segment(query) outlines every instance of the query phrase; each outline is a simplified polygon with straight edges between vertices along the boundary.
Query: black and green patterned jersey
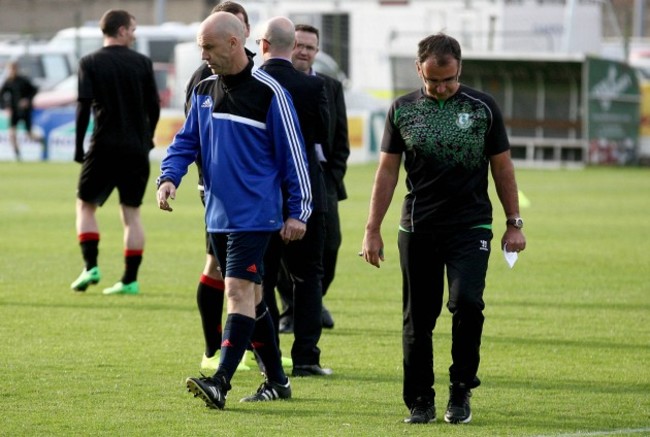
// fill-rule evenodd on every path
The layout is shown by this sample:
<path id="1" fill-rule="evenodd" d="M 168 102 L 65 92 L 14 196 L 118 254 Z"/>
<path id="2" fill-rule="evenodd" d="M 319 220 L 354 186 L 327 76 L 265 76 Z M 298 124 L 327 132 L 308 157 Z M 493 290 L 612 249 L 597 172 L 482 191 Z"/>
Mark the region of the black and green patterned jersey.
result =
<path id="1" fill-rule="evenodd" d="M 420 89 L 395 100 L 388 113 L 381 148 L 382 152 L 394 154 L 404 154 L 407 192 L 402 208 L 400 227 L 407 231 L 429 232 L 437 228 L 485 226 L 492 224 L 492 208 L 488 193 L 488 179 L 489 157 L 509 150 L 509 142 L 500 110 L 491 96 L 461 84 L 456 93 L 443 103 L 428 96 Z"/>

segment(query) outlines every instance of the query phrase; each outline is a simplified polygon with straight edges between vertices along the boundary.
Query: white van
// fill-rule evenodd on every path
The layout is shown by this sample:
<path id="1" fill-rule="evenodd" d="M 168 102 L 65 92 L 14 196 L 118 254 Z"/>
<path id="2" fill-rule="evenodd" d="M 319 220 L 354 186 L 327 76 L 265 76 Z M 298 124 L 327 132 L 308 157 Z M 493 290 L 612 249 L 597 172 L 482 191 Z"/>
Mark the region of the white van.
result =
<path id="1" fill-rule="evenodd" d="M 174 68 L 173 68 L 175 79 L 171 86 L 171 99 L 170 106 L 174 108 L 184 108 L 185 88 L 191 76 L 202 64 L 200 50 L 196 42 L 186 42 L 177 44 L 174 50 Z M 313 68 L 317 71 L 340 80 L 346 87 L 348 80 L 346 76 L 334 59 L 323 51 L 319 51 L 316 56 Z M 246 46 L 251 52 L 256 53 L 254 60 L 256 66 L 260 66 L 263 62 L 262 56 L 259 52 L 259 48 L 250 37 L 247 42 Z"/>
<path id="2" fill-rule="evenodd" d="M 133 49 L 149 57 L 153 62 L 157 85 L 161 98 L 161 103 L 163 107 L 169 106 L 171 95 L 171 89 L 174 84 L 174 47 L 179 43 L 195 41 L 199 23 L 190 24 L 174 23 L 165 23 L 161 25 L 137 25 L 135 32 L 136 41 Z M 85 55 L 97 50 L 103 46 L 103 35 L 97 24 L 63 29 L 57 32 L 47 44 L 52 47 L 72 51 L 78 59 Z"/>
<path id="3" fill-rule="evenodd" d="M 76 59 L 71 51 L 38 43 L 28 42 L 0 44 L 0 85 L 2 84 L 7 73 L 7 66 L 10 62 L 17 61 L 20 73 L 29 77 L 40 90 L 48 90 L 72 74 L 76 71 Z"/>
<path id="4" fill-rule="evenodd" d="M 178 42 L 195 41 L 198 24 L 189 25 L 178 23 L 166 23 L 158 26 L 146 25 L 137 25 L 135 33 L 136 40 L 133 49 L 149 57 L 155 63 L 173 63 L 174 47 Z M 50 40 L 49 45 L 60 49 L 71 50 L 79 58 L 102 47 L 103 43 L 103 34 L 97 25 L 62 29 Z"/>

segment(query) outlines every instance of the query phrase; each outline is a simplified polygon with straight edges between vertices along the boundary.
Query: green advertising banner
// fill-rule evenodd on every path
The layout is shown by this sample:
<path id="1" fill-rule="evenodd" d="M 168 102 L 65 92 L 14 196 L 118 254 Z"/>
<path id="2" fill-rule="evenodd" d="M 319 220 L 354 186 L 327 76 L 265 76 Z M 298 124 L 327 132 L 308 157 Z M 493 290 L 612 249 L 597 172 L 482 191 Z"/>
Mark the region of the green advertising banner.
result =
<path id="1" fill-rule="evenodd" d="M 589 164 L 606 164 L 623 165 L 636 163 L 638 158 L 638 151 L 640 116 L 640 88 L 635 70 L 625 63 L 609 60 L 587 57 L 586 62 L 587 113 L 587 127 L 589 146 Z"/>

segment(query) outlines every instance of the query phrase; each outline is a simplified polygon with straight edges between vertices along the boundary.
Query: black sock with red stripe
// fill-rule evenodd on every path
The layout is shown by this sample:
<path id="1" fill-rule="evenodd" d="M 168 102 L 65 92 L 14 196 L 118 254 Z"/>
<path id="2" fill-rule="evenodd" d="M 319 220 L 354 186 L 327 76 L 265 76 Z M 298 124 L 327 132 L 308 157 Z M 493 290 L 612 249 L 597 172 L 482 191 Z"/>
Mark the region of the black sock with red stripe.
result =
<path id="1" fill-rule="evenodd" d="M 125 249 L 124 255 L 125 259 L 125 271 L 121 280 L 122 284 L 129 284 L 137 280 L 137 276 L 138 272 L 142 259 L 143 250 L 133 250 Z"/>
<path id="2" fill-rule="evenodd" d="M 98 255 L 99 233 L 89 232 L 85 233 L 78 234 L 78 238 L 81 249 L 82 254 L 85 264 L 85 269 L 90 270 L 98 265 Z"/>
<path id="3" fill-rule="evenodd" d="M 205 355 L 210 358 L 214 356 L 216 351 L 220 349 L 222 340 L 222 321 L 224 297 L 224 281 L 212 278 L 206 275 L 201 275 L 197 291 L 197 303 L 201 319 L 205 343 Z"/>
<path id="4" fill-rule="evenodd" d="M 287 379 L 286 375 L 282 366 L 280 353 L 278 345 L 276 341 L 275 328 L 272 318 L 265 302 L 263 300 L 256 308 L 256 318 L 255 327 L 251 341 L 253 349 L 264 365 L 265 372 L 268 380 L 285 385 Z"/>
<path id="5" fill-rule="evenodd" d="M 223 340 L 221 346 L 221 353 L 220 364 L 216 374 L 225 377 L 227 382 L 231 380 L 250 342 L 255 324 L 255 319 L 238 313 L 234 313 L 227 316 L 223 334 Z"/>

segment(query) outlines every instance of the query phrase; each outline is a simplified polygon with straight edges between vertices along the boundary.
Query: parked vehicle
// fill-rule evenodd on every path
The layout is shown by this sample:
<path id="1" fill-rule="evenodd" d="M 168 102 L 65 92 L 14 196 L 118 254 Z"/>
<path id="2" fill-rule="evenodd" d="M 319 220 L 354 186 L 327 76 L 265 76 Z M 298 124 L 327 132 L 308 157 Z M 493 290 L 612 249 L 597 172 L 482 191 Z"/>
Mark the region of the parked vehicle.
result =
<path id="1" fill-rule="evenodd" d="M 154 63 L 173 63 L 174 47 L 177 43 L 187 41 L 194 41 L 196 37 L 197 25 L 190 25 L 175 23 L 166 23 L 158 26 L 146 25 L 138 25 L 135 32 L 136 40 L 133 49 L 151 58 Z M 79 58 L 100 48 L 103 43 L 103 34 L 97 25 L 63 29 L 56 33 L 48 44 L 53 47 L 64 48 L 72 52 Z"/>
<path id="2" fill-rule="evenodd" d="M 78 92 L 78 77 L 76 73 L 69 76 L 49 89 L 38 92 L 34 98 L 33 105 L 36 110 L 50 109 L 76 105 Z M 162 107 L 168 107 L 170 102 L 171 92 L 168 83 L 169 77 L 172 73 L 173 66 L 166 63 L 153 63 L 156 82 L 160 97 Z"/>
<path id="3" fill-rule="evenodd" d="M 149 57 L 154 64 L 154 70 L 161 99 L 162 107 L 168 107 L 171 99 L 171 89 L 174 78 L 174 46 L 180 42 L 195 41 L 198 24 L 189 25 L 177 23 L 166 23 L 161 25 L 138 25 L 135 32 L 136 40 L 133 49 Z M 66 28 L 57 32 L 48 43 L 49 46 L 70 51 L 75 54 L 78 59 L 102 47 L 103 43 L 103 34 L 97 25 L 88 25 L 80 27 Z M 48 98 L 51 96 L 40 96 L 40 98 Z M 61 88 L 66 89 L 65 83 Z"/>
<path id="4" fill-rule="evenodd" d="M 21 73 L 29 77 L 40 90 L 48 90 L 72 74 L 76 71 L 76 61 L 72 52 L 62 48 L 53 47 L 47 44 L 24 42 L 20 43 L 0 43 L 0 84 L 2 84 L 7 73 L 6 68 L 9 63 L 13 61 L 17 61 Z"/>
<path id="5" fill-rule="evenodd" d="M 172 91 L 170 106 L 173 108 L 183 108 L 184 104 L 185 95 L 184 91 L 188 81 L 196 69 L 202 64 L 200 51 L 196 42 L 181 42 L 176 45 L 174 51 L 174 61 L 173 78 L 170 82 L 170 87 Z M 316 56 L 314 64 L 314 69 L 319 72 L 340 80 L 347 88 L 348 80 L 345 74 L 333 58 L 323 51 L 319 51 Z M 250 37 L 246 47 L 255 54 L 260 48 L 253 43 Z M 257 53 L 253 59 L 257 66 L 261 65 L 263 61 L 261 54 Z"/>

